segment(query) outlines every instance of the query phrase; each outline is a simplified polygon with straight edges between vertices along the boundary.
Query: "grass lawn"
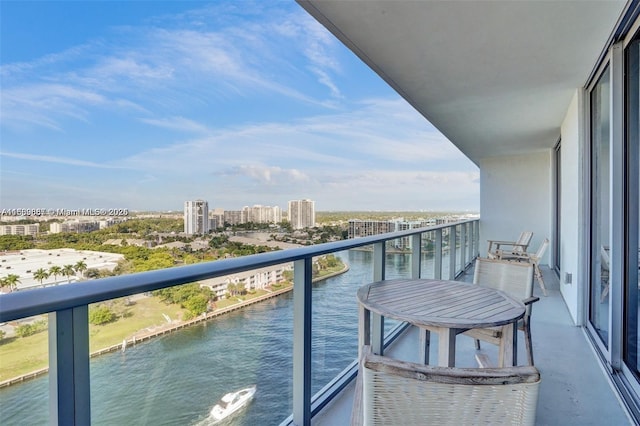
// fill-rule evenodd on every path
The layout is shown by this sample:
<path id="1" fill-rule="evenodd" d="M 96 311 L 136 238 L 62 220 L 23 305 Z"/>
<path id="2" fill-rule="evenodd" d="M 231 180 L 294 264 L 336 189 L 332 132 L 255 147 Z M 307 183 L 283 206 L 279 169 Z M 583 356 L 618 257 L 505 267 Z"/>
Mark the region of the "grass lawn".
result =
<path id="1" fill-rule="evenodd" d="M 122 342 L 124 338 L 129 338 L 135 333 L 145 328 L 159 325 L 167 323 L 162 314 L 166 314 L 173 320 L 180 318 L 182 317 L 180 305 L 168 305 L 162 302 L 156 297 L 147 297 L 136 300 L 134 305 L 130 307 L 132 315 L 126 318 L 121 318 L 116 322 L 100 326 L 90 325 L 89 329 L 90 341 L 90 353 Z"/>
<path id="2" fill-rule="evenodd" d="M 45 331 L 26 337 L 17 337 L 6 338 L 0 341 L 0 381 L 2 381 L 43 368 L 48 366 L 48 333 Z"/>
<path id="3" fill-rule="evenodd" d="M 176 319 L 180 310 L 179 305 L 166 305 L 154 296 L 136 300 L 134 305 L 130 306 L 130 311 L 132 315 L 126 318 L 121 318 L 116 322 L 100 326 L 90 325 L 89 330 L 91 352 L 120 343 L 126 338 L 130 338 L 134 333 L 145 328 L 162 324 L 166 322 L 162 314 L 167 314 L 172 319 Z M 4 338 L 0 343 L 0 381 L 16 377 L 48 366 L 48 335 L 46 331 L 27 337 Z"/>
<path id="4" fill-rule="evenodd" d="M 245 301 L 251 300 L 264 295 L 268 294 L 268 292 L 264 290 L 259 289 L 252 293 L 248 293 L 244 295 L 234 296 L 229 299 L 222 299 L 215 302 L 216 306 L 216 309 L 223 309 Z"/>
<path id="5" fill-rule="evenodd" d="M 319 279 L 326 276 L 334 274 L 340 272 L 342 272 L 345 267 L 345 266 L 341 261 L 339 264 L 334 267 L 320 270 L 314 277 L 314 279 Z"/>

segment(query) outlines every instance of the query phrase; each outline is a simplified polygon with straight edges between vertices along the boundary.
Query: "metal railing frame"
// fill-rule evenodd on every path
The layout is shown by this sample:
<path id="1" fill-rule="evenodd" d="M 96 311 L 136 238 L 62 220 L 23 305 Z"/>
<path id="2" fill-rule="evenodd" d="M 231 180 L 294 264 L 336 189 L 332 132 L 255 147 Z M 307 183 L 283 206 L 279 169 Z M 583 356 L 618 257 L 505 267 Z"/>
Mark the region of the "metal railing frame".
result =
<path id="1" fill-rule="evenodd" d="M 410 236 L 412 244 L 411 275 L 416 278 L 421 276 L 422 234 L 434 232 L 434 277 L 442 278 L 443 229 L 448 229 L 449 279 L 453 279 L 466 268 L 478 253 L 479 220 L 475 219 L 425 228 L 421 228 L 310 246 L 172 268 L 93 280 L 90 285 L 74 284 L 15 292 L 0 296 L 0 323 L 49 313 L 49 350 L 50 424 L 82 425 L 91 424 L 90 395 L 88 309 L 90 304 L 197 281 L 290 262 L 294 263 L 293 395 L 293 414 L 285 423 L 309 426 L 312 417 L 356 375 L 353 363 L 315 396 L 311 395 L 312 277 L 312 258 L 364 246 L 373 245 L 373 280 L 385 279 L 386 242 Z M 383 318 L 373 316 L 372 342 L 380 346 L 387 345 L 391 339 L 383 340 Z M 456 270 L 456 243 L 460 243 L 461 268 Z M 391 334 L 398 335 L 401 330 L 399 325 Z M 455 238 L 460 230 L 460 239 Z"/>

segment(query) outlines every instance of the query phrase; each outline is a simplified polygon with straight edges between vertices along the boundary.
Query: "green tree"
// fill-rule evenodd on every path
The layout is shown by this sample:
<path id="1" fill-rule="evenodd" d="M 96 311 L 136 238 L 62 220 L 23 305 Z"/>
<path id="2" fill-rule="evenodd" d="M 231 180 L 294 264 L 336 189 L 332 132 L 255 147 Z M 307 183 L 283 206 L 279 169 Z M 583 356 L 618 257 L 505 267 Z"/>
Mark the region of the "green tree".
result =
<path id="1" fill-rule="evenodd" d="M 27 337 L 46 330 L 47 328 L 47 320 L 40 320 L 33 323 L 20 325 L 16 329 L 16 334 L 21 337 Z"/>
<path id="2" fill-rule="evenodd" d="M 203 294 L 198 294 L 191 297 L 184 302 L 183 306 L 190 311 L 193 316 L 196 316 L 206 312 L 209 299 Z"/>
<path id="3" fill-rule="evenodd" d="M 62 269 L 60 266 L 54 265 L 49 268 L 49 275 L 53 275 L 55 283 L 55 284 L 59 283 L 57 281 L 57 276 L 62 274 Z"/>
<path id="4" fill-rule="evenodd" d="M 19 276 L 15 274 L 9 274 L 5 279 L 11 291 L 17 290 L 17 284 L 21 282 Z"/>
<path id="5" fill-rule="evenodd" d="M 48 272 L 44 269 L 42 268 L 40 268 L 33 273 L 33 277 L 40 282 L 41 286 L 43 281 L 43 280 L 49 277 L 49 276 Z"/>
<path id="6" fill-rule="evenodd" d="M 227 290 L 232 296 L 236 294 L 237 292 L 237 288 L 236 284 L 232 283 L 228 283 L 230 284 L 227 284 Z"/>
<path id="7" fill-rule="evenodd" d="M 87 268 L 87 266 L 85 262 L 81 260 L 80 260 L 74 265 L 74 269 L 76 272 L 80 272 L 82 279 L 84 276 L 84 272 Z"/>
<path id="8" fill-rule="evenodd" d="M 32 236 L 12 235 L 2 235 L 0 238 L 0 250 L 16 250 L 31 249 L 35 247 Z"/>
<path id="9" fill-rule="evenodd" d="M 64 265 L 62 269 L 62 275 L 66 276 L 67 277 L 67 281 L 69 284 L 70 280 L 70 276 L 75 275 L 75 271 L 73 265 L 69 264 L 65 265 Z"/>
<path id="10" fill-rule="evenodd" d="M 89 323 L 95 325 L 101 325 L 113 322 L 117 319 L 117 315 L 107 306 L 102 304 L 97 306 L 91 306 L 89 310 Z"/>

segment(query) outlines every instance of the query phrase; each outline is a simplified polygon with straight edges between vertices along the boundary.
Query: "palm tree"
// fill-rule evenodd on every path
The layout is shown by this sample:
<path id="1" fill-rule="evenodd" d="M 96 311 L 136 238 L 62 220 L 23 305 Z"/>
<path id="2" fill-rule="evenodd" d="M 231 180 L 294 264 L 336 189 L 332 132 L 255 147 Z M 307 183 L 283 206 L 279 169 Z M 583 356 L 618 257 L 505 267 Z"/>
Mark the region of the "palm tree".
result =
<path id="1" fill-rule="evenodd" d="M 2 278 L 0 278 L 0 288 L 5 288 L 3 287 L 9 286 L 9 285 L 8 281 L 6 277 Z"/>
<path id="2" fill-rule="evenodd" d="M 17 290 L 17 284 L 21 282 L 19 276 L 15 274 L 9 274 L 5 279 L 11 291 Z"/>
<path id="3" fill-rule="evenodd" d="M 53 266 L 49 268 L 49 274 L 54 276 L 54 280 L 56 285 L 57 285 L 57 275 L 60 275 L 62 272 L 62 268 L 56 265 Z"/>
<path id="4" fill-rule="evenodd" d="M 75 271 L 73 265 L 69 264 L 65 265 L 64 265 L 62 269 L 62 275 L 66 276 L 67 277 L 67 281 L 69 284 L 70 280 L 70 276 L 74 275 L 75 273 Z"/>
<path id="5" fill-rule="evenodd" d="M 35 279 L 39 281 L 42 286 L 42 284 L 43 280 L 49 277 L 49 276 L 48 272 L 44 269 L 42 268 L 40 268 L 34 272 L 33 275 Z"/>
<path id="6" fill-rule="evenodd" d="M 84 261 L 80 260 L 74 266 L 74 270 L 81 273 L 81 278 L 83 278 L 84 274 L 83 274 L 87 267 L 86 263 Z"/>

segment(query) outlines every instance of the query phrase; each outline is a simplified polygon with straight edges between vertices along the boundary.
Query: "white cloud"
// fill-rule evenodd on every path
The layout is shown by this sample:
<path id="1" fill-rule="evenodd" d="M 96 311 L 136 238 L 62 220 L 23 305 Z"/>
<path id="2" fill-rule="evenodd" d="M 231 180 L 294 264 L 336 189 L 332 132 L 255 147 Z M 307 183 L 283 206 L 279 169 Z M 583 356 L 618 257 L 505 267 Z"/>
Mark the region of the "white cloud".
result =
<path id="1" fill-rule="evenodd" d="M 211 133 L 210 129 L 206 126 L 184 117 L 169 117 L 171 118 L 159 119 L 139 119 L 143 122 L 155 126 L 168 129 L 190 133 Z"/>
<path id="2" fill-rule="evenodd" d="M 279 183 L 291 183 L 291 181 L 300 182 L 305 182 L 309 181 L 309 177 L 298 170 L 294 169 L 284 169 L 280 167 L 267 166 L 258 164 L 243 164 L 225 171 L 219 174 L 226 176 L 241 176 L 248 177 L 260 183 L 270 184 Z"/>
<path id="3" fill-rule="evenodd" d="M 40 162 L 62 164 L 83 167 L 107 169 L 122 169 L 123 167 L 114 165 L 97 163 L 88 161 L 56 156 L 44 155 L 39 155 L 1 151 L 0 152 L 0 157 L 5 157 Z"/>

